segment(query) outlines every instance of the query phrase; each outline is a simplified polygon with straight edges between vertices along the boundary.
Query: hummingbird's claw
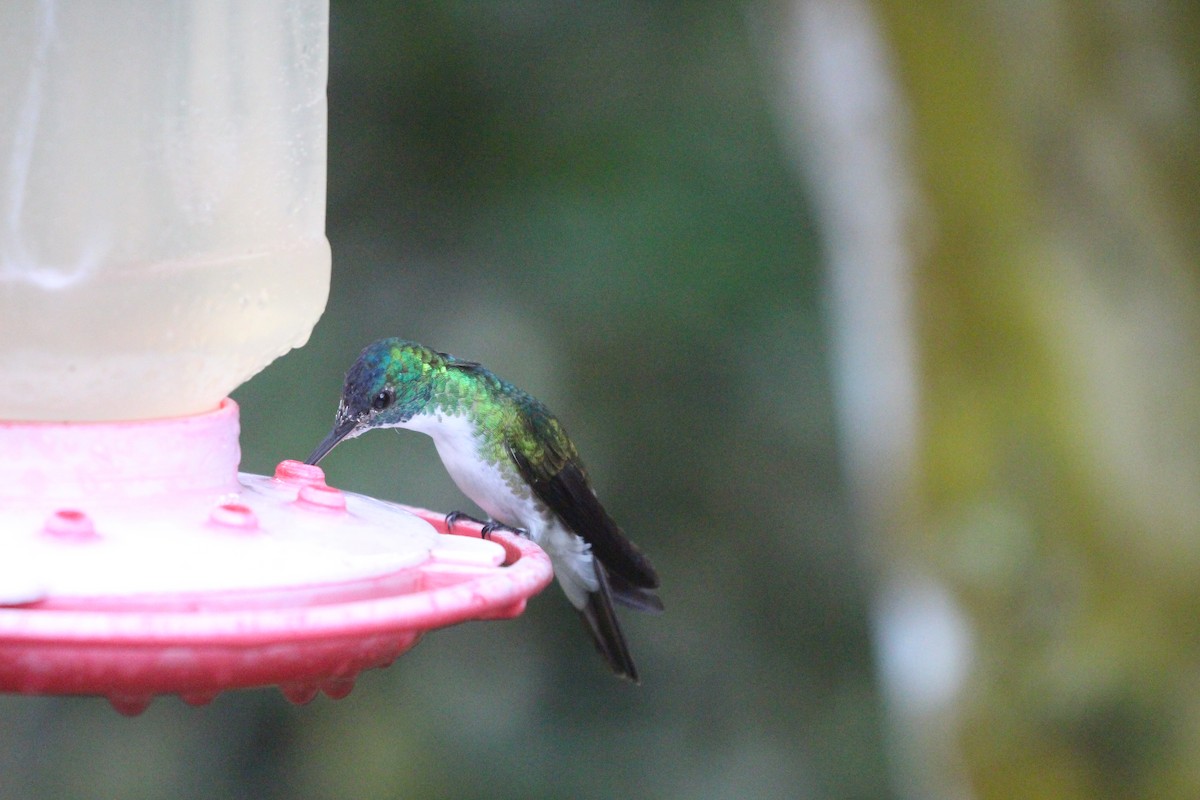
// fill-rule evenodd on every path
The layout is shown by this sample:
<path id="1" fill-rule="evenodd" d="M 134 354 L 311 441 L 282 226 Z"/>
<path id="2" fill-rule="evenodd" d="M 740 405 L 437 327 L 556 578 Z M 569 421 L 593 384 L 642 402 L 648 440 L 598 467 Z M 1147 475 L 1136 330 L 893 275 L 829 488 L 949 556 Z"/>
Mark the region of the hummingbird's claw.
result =
<path id="1" fill-rule="evenodd" d="M 463 521 L 474 523 L 481 526 L 481 538 L 490 539 L 492 533 L 496 531 L 508 532 L 528 539 L 528 534 L 526 530 L 490 520 L 486 521 L 474 517 L 462 511 L 453 511 L 445 515 L 445 524 L 447 533 L 453 533 L 454 526 Z"/>
<path id="2" fill-rule="evenodd" d="M 476 518 L 462 511 L 456 510 L 445 515 L 445 524 L 447 533 L 452 533 L 455 526 L 462 521 L 472 522 L 481 526 L 486 526 L 487 522 Z"/>
<path id="3" fill-rule="evenodd" d="M 516 535 L 523 538 L 528 538 L 528 533 L 525 529 L 517 528 L 493 521 L 490 521 L 483 526 L 481 534 L 483 539 L 490 539 L 491 534 L 498 530 Z"/>
<path id="4" fill-rule="evenodd" d="M 471 522 L 481 526 L 481 538 L 489 539 L 492 533 L 498 530 L 515 534 L 527 538 L 529 534 L 523 529 L 515 528 L 511 526 L 491 520 L 483 520 L 476 518 L 461 511 L 452 511 L 445 516 L 445 522 L 448 534 L 453 532 L 453 527 L 461 521 Z"/>

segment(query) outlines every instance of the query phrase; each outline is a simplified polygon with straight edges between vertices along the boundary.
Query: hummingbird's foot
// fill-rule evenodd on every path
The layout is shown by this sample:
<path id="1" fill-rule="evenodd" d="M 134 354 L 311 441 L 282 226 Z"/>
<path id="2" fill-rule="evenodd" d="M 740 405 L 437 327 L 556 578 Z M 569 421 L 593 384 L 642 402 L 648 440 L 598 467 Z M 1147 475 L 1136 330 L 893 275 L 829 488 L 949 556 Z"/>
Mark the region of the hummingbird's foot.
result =
<path id="1" fill-rule="evenodd" d="M 465 521 L 477 524 L 486 527 L 489 523 L 484 520 L 478 519 L 461 511 L 453 511 L 445 515 L 445 525 L 448 533 L 452 533 L 455 525 L 461 521 Z M 484 538 L 487 538 L 485 534 Z"/>
<path id="2" fill-rule="evenodd" d="M 448 533 L 452 533 L 455 525 L 462 521 L 471 522 L 481 526 L 481 538 L 490 539 L 492 533 L 496 531 L 508 532 L 528 539 L 528 532 L 523 529 L 516 528 L 494 521 L 487 521 L 476 518 L 461 511 L 452 511 L 445 516 L 445 524 Z"/>
<path id="3" fill-rule="evenodd" d="M 481 534 L 483 539 L 490 539 L 492 533 L 498 530 L 516 535 L 523 538 L 528 538 L 528 533 L 525 529 L 517 528 L 493 521 L 490 521 L 483 525 Z"/>

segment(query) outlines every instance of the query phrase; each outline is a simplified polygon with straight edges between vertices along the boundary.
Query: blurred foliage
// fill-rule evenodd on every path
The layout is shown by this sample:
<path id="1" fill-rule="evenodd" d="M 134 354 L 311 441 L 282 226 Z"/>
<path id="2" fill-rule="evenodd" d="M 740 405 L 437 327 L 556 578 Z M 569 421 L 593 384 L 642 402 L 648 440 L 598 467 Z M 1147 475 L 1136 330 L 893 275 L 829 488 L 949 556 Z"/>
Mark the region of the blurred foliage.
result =
<path id="1" fill-rule="evenodd" d="M 913 113 L 916 152 L 932 228 L 918 275 L 923 367 L 923 526 L 909 546 L 954 589 L 975 630 L 974 668 L 959 708 L 959 741 L 972 790 L 980 798 L 1190 798 L 1200 794 L 1194 755 L 1200 743 L 1197 634 L 1200 470 L 1197 358 L 1200 354 L 1200 236 L 1195 199 L 1200 188 L 1197 39 L 1200 11 L 1194 3 L 879 3 L 881 15 Z"/>

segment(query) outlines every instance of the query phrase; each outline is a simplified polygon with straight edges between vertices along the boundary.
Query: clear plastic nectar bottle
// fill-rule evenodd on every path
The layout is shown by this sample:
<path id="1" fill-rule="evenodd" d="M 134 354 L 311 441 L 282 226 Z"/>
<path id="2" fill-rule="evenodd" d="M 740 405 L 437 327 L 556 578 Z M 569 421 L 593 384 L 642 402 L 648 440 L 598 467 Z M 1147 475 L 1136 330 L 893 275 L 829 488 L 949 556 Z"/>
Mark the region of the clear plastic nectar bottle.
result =
<path id="1" fill-rule="evenodd" d="M 324 233 L 328 0 L 179 0 L 169 3 L 8 0 L 0 5 L 0 50 L 6 57 L 0 76 L 0 419 L 94 421 L 170 417 L 212 410 L 227 393 L 282 354 L 305 343 L 327 300 L 331 256 Z"/>

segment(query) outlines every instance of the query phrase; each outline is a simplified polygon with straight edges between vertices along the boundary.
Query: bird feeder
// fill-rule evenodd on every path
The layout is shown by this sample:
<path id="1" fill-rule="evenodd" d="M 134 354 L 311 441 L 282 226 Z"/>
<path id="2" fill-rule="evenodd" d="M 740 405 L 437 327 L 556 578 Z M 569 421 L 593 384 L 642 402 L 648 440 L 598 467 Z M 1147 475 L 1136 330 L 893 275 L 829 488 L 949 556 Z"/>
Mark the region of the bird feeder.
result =
<path id="1" fill-rule="evenodd" d="M 512 618 L 552 578 L 549 560 L 534 544 L 498 531 L 489 541 L 465 523 L 448 535 L 442 516 L 331 488 L 318 467 L 283 460 L 271 477 L 239 473 L 238 409 L 225 395 L 281 354 L 305 343 L 327 300 L 330 258 L 324 227 L 328 7 L 326 0 L 190 0 L 175 3 L 75 4 L 13 0 L 0 9 L 0 298 L 0 691 L 33 694 L 99 694 L 124 713 L 138 713 L 157 694 L 174 693 L 191 703 L 205 703 L 223 690 L 275 684 L 294 702 L 346 695 L 361 670 L 389 664 L 431 629 L 467 620 Z"/>

